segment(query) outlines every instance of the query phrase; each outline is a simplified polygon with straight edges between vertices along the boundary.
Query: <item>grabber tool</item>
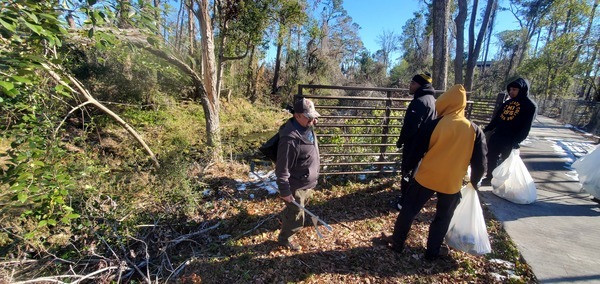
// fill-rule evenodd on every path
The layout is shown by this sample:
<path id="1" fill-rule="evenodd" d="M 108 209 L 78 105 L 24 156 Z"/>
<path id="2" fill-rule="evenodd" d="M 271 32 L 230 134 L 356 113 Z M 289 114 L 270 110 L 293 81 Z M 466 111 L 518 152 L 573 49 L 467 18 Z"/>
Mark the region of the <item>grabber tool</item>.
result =
<path id="1" fill-rule="evenodd" d="M 332 227 L 325 222 L 316 215 L 298 203 L 294 200 L 290 202 L 301 209 L 309 215 L 311 216 L 311 221 L 312 221 L 316 231 L 319 238 L 323 238 L 323 236 L 320 231 L 317 223 L 321 223 L 327 230 L 331 232 L 332 231 Z M 261 180 L 261 181 L 277 191 L 279 190 L 270 183 L 264 180 L 264 178 L 259 175 L 254 171 L 255 165 L 254 161 L 253 160 L 250 164 L 250 168 L 252 173 Z"/>

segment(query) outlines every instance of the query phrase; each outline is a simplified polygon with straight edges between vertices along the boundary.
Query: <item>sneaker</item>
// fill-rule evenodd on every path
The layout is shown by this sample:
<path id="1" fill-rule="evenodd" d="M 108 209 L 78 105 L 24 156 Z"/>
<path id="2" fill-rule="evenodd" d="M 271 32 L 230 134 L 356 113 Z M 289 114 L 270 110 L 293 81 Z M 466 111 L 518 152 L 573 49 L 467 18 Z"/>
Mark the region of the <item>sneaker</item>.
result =
<path id="1" fill-rule="evenodd" d="M 389 248 L 393 251 L 397 253 L 402 254 L 404 251 L 404 245 L 401 245 L 393 241 L 392 241 Z"/>
<path id="2" fill-rule="evenodd" d="M 297 251 L 301 250 L 301 246 L 298 245 L 288 241 L 278 241 L 278 244 L 282 247 L 286 249 L 292 250 L 293 251 Z"/>
<path id="3" fill-rule="evenodd" d="M 430 261 L 435 260 L 441 257 L 444 257 L 449 255 L 449 249 L 447 246 L 443 245 L 440 248 L 439 253 L 436 255 L 425 254 L 425 259 Z"/>
<path id="4" fill-rule="evenodd" d="M 491 178 L 486 178 L 488 177 L 484 178 L 481 182 L 481 186 L 491 186 Z"/>
<path id="5" fill-rule="evenodd" d="M 402 205 L 400 205 L 401 197 L 399 196 L 394 199 L 389 201 L 388 205 L 389 207 L 389 208 L 400 211 L 402 207 Z"/>
<path id="6" fill-rule="evenodd" d="M 393 240 L 392 236 L 389 236 L 383 233 L 381 235 L 381 240 L 386 243 L 391 250 L 397 253 L 403 253 L 404 249 L 404 245 L 402 244 L 400 244 Z"/>

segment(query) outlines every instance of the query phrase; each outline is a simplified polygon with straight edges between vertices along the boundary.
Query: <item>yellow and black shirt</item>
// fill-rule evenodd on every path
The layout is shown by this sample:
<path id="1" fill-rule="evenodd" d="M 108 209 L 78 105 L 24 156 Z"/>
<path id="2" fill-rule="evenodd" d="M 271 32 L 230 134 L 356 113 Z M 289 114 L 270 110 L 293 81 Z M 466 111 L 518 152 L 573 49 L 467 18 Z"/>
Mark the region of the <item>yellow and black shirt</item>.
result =
<path id="1" fill-rule="evenodd" d="M 537 106 L 529 97 L 529 82 L 523 78 L 519 78 L 507 85 L 507 93 L 510 87 L 515 87 L 519 88 L 519 93 L 516 98 L 505 101 L 489 124 L 484 128 L 484 132 L 494 131 L 492 138 L 501 144 L 514 145 L 521 143 L 527 137 L 536 114 Z"/>

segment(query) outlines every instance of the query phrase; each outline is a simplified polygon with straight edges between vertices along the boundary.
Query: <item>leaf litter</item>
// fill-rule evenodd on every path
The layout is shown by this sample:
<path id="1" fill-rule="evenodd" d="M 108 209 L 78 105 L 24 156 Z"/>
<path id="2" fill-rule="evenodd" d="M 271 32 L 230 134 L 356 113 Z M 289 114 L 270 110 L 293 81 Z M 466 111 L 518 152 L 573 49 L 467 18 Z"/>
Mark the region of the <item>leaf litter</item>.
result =
<path id="1" fill-rule="evenodd" d="M 293 240 L 303 248 L 299 252 L 280 248 L 276 242 L 280 226 L 279 214 L 284 207 L 283 201 L 262 181 L 252 180 L 242 185 L 220 188 L 220 192 L 227 191 L 239 202 L 231 203 L 225 198 L 212 200 L 220 212 L 232 207 L 223 225 L 210 234 L 222 237 L 221 241 L 211 244 L 210 248 L 195 253 L 179 279 L 184 283 L 537 283 L 531 270 L 518 254 L 506 248 L 515 248 L 499 222 L 495 221 L 487 208 L 483 207 L 493 253 L 483 256 L 474 256 L 451 248 L 449 255 L 433 261 L 424 260 L 424 255 L 429 225 L 435 213 L 435 198 L 429 201 L 413 223 L 404 254 L 399 254 L 391 250 L 381 240 L 382 233 L 391 234 L 398 211 L 389 208 L 387 204 L 398 194 L 399 180 L 388 178 L 369 181 L 347 182 L 343 185 L 334 185 L 321 181 L 306 207 L 325 221 L 334 229 L 331 233 L 321 226 L 322 240 L 318 237 L 310 218 L 306 218 L 305 227 L 295 235 Z"/>

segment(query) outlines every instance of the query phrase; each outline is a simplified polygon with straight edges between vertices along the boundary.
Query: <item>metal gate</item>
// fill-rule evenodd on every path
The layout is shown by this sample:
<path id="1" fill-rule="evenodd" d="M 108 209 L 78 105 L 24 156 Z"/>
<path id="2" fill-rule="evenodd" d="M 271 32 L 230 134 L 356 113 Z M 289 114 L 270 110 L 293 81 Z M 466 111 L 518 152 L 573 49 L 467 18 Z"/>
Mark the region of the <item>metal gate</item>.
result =
<path id="1" fill-rule="evenodd" d="M 300 97 L 309 98 L 315 102 L 315 106 L 321 115 L 315 131 L 317 135 L 321 154 L 321 175 L 392 175 L 399 171 L 400 167 L 401 154 L 395 146 L 402 126 L 402 121 L 409 103 L 412 99 L 407 89 L 366 87 L 351 87 L 320 85 L 299 85 L 296 99 Z M 471 118 L 472 113 L 476 113 L 476 123 L 488 122 L 498 99 L 482 100 L 475 104 L 470 99 L 467 104 L 466 117 Z M 310 90 L 309 95 L 303 90 Z M 442 94 L 441 90 L 435 93 Z"/>

